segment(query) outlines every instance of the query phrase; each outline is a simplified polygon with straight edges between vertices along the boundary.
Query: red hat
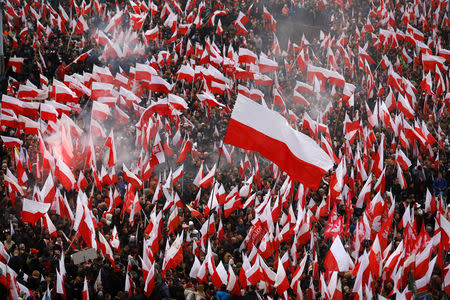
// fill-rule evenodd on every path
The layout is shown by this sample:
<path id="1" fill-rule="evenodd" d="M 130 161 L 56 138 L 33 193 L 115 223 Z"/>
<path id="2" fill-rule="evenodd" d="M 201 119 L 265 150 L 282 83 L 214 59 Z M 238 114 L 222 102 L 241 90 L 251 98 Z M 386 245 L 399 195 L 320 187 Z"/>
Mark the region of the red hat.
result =
<path id="1" fill-rule="evenodd" d="M 32 251 L 30 252 L 36 254 L 39 253 L 39 250 L 33 248 L 29 251 Z"/>

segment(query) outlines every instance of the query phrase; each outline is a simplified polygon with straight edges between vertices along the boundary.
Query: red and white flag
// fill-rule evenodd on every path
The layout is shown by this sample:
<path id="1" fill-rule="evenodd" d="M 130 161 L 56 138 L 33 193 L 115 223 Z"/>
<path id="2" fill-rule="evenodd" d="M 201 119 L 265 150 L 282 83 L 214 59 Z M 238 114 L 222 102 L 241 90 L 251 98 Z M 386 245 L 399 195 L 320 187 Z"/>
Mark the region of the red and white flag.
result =
<path id="1" fill-rule="evenodd" d="M 111 263 L 111 264 L 114 268 L 115 265 L 113 252 L 108 242 L 102 234 L 103 233 L 99 232 L 99 246 L 104 256 L 105 255 Z"/>
<path id="2" fill-rule="evenodd" d="M 280 114 L 261 105 L 244 96 L 239 94 L 236 101 L 224 141 L 226 143 L 248 150 L 256 151 L 276 164 L 294 179 L 313 189 L 317 189 L 323 176 L 334 164 L 326 152 L 321 149 L 314 140 L 290 127 L 288 123 Z"/>
<path id="3" fill-rule="evenodd" d="M 87 281 L 86 277 L 85 276 L 84 281 L 82 293 L 82 300 L 89 300 L 89 293 Z"/>
<path id="4" fill-rule="evenodd" d="M 188 105 L 185 100 L 181 97 L 173 94 L 169 94 L 168 97 L 168 101 L 169 105 L 173 106 L 175 109 L 180 110 L 186 110 L 188 107 Z"/>
<path id="5" fill-rule="evenodd" d="M 105 147 L 106 145 L 109 149 L 108 160 L 108 167 L 112 167 L 115 166 L 117 157 L 114 139 L 114 134 L 112 129 L 105 143 Z"/>
<path id="6" fill-rule="evenodd" d="M 172 176 L 173 185 L 176 185 L 178 180 L 183 176 L 183 165 L 181 165 L 177 170 L 173 172 L 173 178 Z"/>
<path id="7" fill-rule="evenodd" d="M 305 97 L 295 90 L 294 89 L 293 100 L 296 103 L 300 103 L 308 107 L 310 104 L 306 99 Z"/>
<path id="8" fill-rule="evenodd" d="M 206 188 L 212 184 L 215 175 L 216 169 L 216 164 L 214 164 L 214 165 L 205 177 L 202 178 L 199 184 L 201 187 Z"/>
<path id="9" fill-rule="evenodd" d="M 268 72 L 272 72 L 276 71 L 279 67 L 276 61 L 274 61 L 270 59 L 266 56 L 264 55 L 260 55 L 259 64 L 259 70 L 261 73 Z"/>
<path id="10" fill-rule="evenodd" d="M 69 191 L 75 186 L 76 182 L 75 177 L 72 172 L 70 168 L 60 159 L 57 159 L 56 164 L 56 170 L 55 174 L 58 179 L 67 191 Z"/>
<path id="11" fill-rule="evenodd" d="M 92 110 L 92 118 L 93 118 L 102 122 L 104 122 L 110 114 L 110 110 L 108 106 L 108 105 L 101 103 L 97 101 L 93 101 Z"/>
<path id="12" fill-rule="evenodd" d="M 23 198 L 23 205 L 21 214 L 22 218 L 22 222 L 27 223 L 36 224 L 38 220 L 44 216 L 48 211 L 49 210 L 51 205 L 48 203 L 44 203 L 31 200 Z"/>
<path id="13" fill-rule="evenodd" d="M 9 256 L 8 251 L 5 245 L 0 241 L 0 262 L 7 264 L 10 258 L 10 254 Z"/>
<path id="14" fill-rule="evenodd" d="M 155 139 L 154 139 L 150 162 L 152 169 L 153 167 L 162 163 L 165 162 L 165 158 L 164 154 L 163 147 L 159 133 L 156 133 Z"/>
<path id="15" fill-rule="evenodd" d="M 289 281 L 288 281 L 286 273 L 284 269 L 283 264 L 280 258 L 279 259 L 277 272 L 275 278 L 274 288 L 276 288 L 276 290 L 279 296 L 282 296 L 284 293 L 289 287 Z"/>
<path id="16" fill-rule="evenodd" d="M 346 251 L 341 241 L 339 235 L 334 240 L 326 256 L 324 263 L 327 271 L 334 271 L 343 272 L 351 270 L 354 268 L 354 264 L 350 256 Z"/>
<path id="17" fill-rule="evenodd" d="M 182 66 L 181 66 L 177 73 L 177 79 L 181 81 L 183 79 L 188 82 L 192 82 L 194 78 L 195 74 L 195 72 L 193 68 L 189 65 L 184 65 Z"/>
<path id="18" fill-rule="evenodd" d="M 17 147 L 15 148 L 20 148 L 21 145 L 22 147 L 23 142 L 21 139 L 5 136 L 0 136 L 1 139 L 3 143 L 6 148 L 11 149 Z"/>
<path id="19" fill-rule="evenodd" d="M 251 51 L 245 48 L 239 48 L 238 56 L 239 54 L 238 63 L 240 63 L 255 64 L 257 57 L 257 55 Z"/>
<path id="20" fill-rule="evenodd" d="M 40 106 L 40 115 L 42 119 L 55 122 L 56 123 L 58 115 L 58 113 L 55 107 L 49 104 L 43 103 L 41 103 Z"/>
<path id="21" fill-rule="evenodd" d="M 135 69 L 136 75 L 136 80 L 142 80 L 150 82 L 152 77 L 152 75 L 157 75 L 157 71 L 152 67 L 150 65 L 137 63 Z"/>
<path id="22" fill-rule="evenodd" d="M 75 59 L 72 63 L 73 64 L 79 61 L 84 61 L 88 56 L 92 50 L 92 49 L 82 54 Z"/>
<path id="23" fill-rule="evenodd" d="M 149 86 L 149 90 L 151 90 L 153 92 L 157 92 L 169 94 L 171 92 L 173 85 L 168 83 L 167 81 L 160 77 L 155 75 L 156 76 L 151 76 L 151 80 Z"/>
<path id="24" fill-rule="evenodd" d="M 13 57 L 11 57 L 8 62 L 8 66 L 11 66 L 12 70 L 17 73 L 21 73 L 21 68 L 24 62 L 24 58 L 19 58 L 15 56 Z"/>
<path id="25" fill-rule="evenodd" d="M 52 203 L 55 197 L 56 192 L 54 182 L 52 177 L 51 174 L 49 174 L 40 193 L 41 197 L 42 200 L 46 203 Z"/>

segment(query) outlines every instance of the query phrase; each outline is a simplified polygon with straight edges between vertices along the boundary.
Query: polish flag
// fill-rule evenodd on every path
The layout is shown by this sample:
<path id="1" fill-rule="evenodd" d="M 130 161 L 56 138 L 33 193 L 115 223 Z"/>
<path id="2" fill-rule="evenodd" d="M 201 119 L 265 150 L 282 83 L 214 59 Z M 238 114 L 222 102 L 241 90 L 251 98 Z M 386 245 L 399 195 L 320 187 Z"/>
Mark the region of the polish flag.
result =
<path id="1" fill-rule="evenodd" d="M 114 82 L 114 78 L 111 73 L 109 68 L 107 67 L 100 67 L 94 64 L 92 74 L 98 76 L 99 81 L 103 83 L 113 84 Z"/>
<path id="2" fill-rule="evenodd" d="M 239 48 L 238 57 L 239 55 L 238 62 L 239 63 L 244 63 L 251 64 L 255 64 L 257 57 L 257 55 L 251 51 L 245 48 Z"/>
<path id="3" fill-rule="evenodd" d="M 395 98 L 391 88 L 390 87 L 390 91 L 388 95 L 385 100 L 385 104 L 389 111 L 390 112 L 396 108 L 397 106 Z"/>
<path id="4" fill-rule="evenodd" d="M 327 254 L 324 262 L 324 266 L 326 267 L 327 272 L 333 271 L 344 272 L 354 269 L 354 264 L 351 258 L 345 249 L 338 235 L 334 240 Z"/>
<path id="5" fill-rule="evenodd" d="M 300 103 L 306 106 L 307 107 L 309 107 L 310 104 L 309 103 L 306 99 L 306 98 L 302 97 L 304 96 L 302 95 L 298 92 L 296 91 L 298 90 L 294 90 L 293 99 L 294 102 L 296 103 Z"/>
<path id="6" fill-rule="evenodd" d="M 91 88 L 91 98 L 94 100 L 96 100 L 103 97 L 111 97 L 115 96 L 110 92 L 113 90 L 113 85 L 109 83 L 99 82 L 93 82 Z"/>
<path id="7" fill-rule="evenodd" d="M 433 214 L 435 213 L 436 209 L 436 200 L 432 195 L 428 189 L 429 188 L 427 188 L 425 204 L 425 212 L 430 212 Z"/>
<path id="8" fill-rule="evenodd" d="M 203 163 L 201 164 L 196 176 L 195 177 L 193 181 L 193 184 L 198 187 L 200 187 L 200 183 L 204 175 L 203 170 Z"/>
<path id="9" fill-rule="evenodd" d="M 428 289 L 429 284 L 437 259 L 438 256 L 435 256 L 430 262 L 426 264 L 427 269 L 425 274 L 422 278 L 415 280 L 415 284 L 417 291 L 417 293 L 425 293 Z"/>
<path id="10" fill-rule="evenodd" d="M 310 85 L 306 83 L 298 81 L 296 81 L 295 91 L 298 91 L 296 92 L 301 93 L 314 94 L 314 90 L 313 86 Z"/>
<path id="11" fill-rule="evenodd" d="M 172 182 L 173 180 L 173 185 L 176 185 L 177 181 L 183 176 L 183 165 L 182 165 L 173 173 Z"/>
<path id="12" fill-rule="evenodd" d="M 23 142 L 21 139 L 10 137 L 4 136 L 0 136 L 1 139 L 3 143 L 6 148 L 11 149 L 17 147 L 15 148 L 20 148 L 21 145 L 22 147 Z"/>
<path id="13" fill-rule="evenodd" d="M 261 105 L 244 96 L 239 94 L 232 114 L 225 138 L 224 142 L 248 150 L 256 151 L 273 162 L 290 175 L 290 177 L 313 189 L 318 189 L 323 175 L 334 165 L 327 153 L 320 148 L 312 139 L 290 127 L 287 121 L 280 114 Z"/>
<path id="14" fill-rule="evenodd" d="M 23 206 L 21 214 L 22 218 L 22 222 L 27 223 L 36 224 L 40 218 L 44 216 L 48 211 L 50 208 L 51 204 L 49 203 L 44 203 L 31 200 L 23 198 Z"/>
<path id="15" fill-rule="evenodd" d="M 415 112 L 413 108 L 412 108 L 407 100 L 399 93 L 398 98 L 398 109 L 402 112 L 404 116 L 410 119 L 414 119 Z"/>
<path id="16" fill-rule="evenodd" d="M 14 97 L 13 97 L 3 94 L 1 104 L 2 102 L 2 110 L 9 109 L 11 110 L 18 115 L 21 114 L 22 114 L 23 106 L 23 101 L 20 100 Z"/>
<path id="17" fill-rule="evenodd" d="M 4 176 L 4 182 L 8 183 L 9 187 L 14 191 L 20 193 L 23 197 L 24 193 L 25 195 L 23 187 L 20 185 L 19 184 L 17 178 L 13 175 L 9 169 L 8 169 L 6 174 Z"/>
<path id="18" fill-rule="evenodd" d="M 82 54 L 75 59 L 72 63 L 73 64 L 79 61 L 80 61 L 84 62 L 85 60 L 88 56 L 92 50 L 92 49 Z"/>
<path id="19" fill-rule="evenodd" d="M 56 102 L 67 103 L 78 103 L 78 98 L 76 94 L 68 87 L 63 83 L 56 80 L 53 81 L 53 86 L 54 98 Z"/>
<path id="20" fill-rule="evenodd" d="M 76 182 L 75 178 L 72 172 L 68 166 L 60 159 L 57 159 L 56 165 L 56 169 L 55 174 L 58 179 L 67 191 L 69 191 L 75 186 Z"/>
<path id="21" fill-rule="evenodd" d="M 344 86 L 342 98 L 343 102 L 346 103 L 354 94 L 354 92 L 356 88 L 354 85 L 346 82 Z"/>
<path id="22" fill-rule="evenodd" d="M 203 177 L 199 184 L 202 187 L 206 189 L 208 187 L 212 184 L 215 175 L 216 169 L 216 164 L 214 164 L 214 165 L 205 177 Z"/>
<path id="23" fill-rule="evenodd" d="M 121 124 L 128 124 L 129 122 L 129 116 L 117 106 L 115 106 L 115 108 L 114 112 L 115 116 Z"/>
<path id="24" fill-rule="evenodd" d="M 136 94 L 122 86 L 121 86 L 119 90 L 119 95 L 125 100 L 126 104 L 130 106 L 134 103 L 138 104 L 141 100 L 140 98 L 136 96 Z"/>
<path id="25" fill-rule="evenodd" d="M 305 62 L 303 48 L 296 59 L 297 64 L 300 69 L 301 69 L 303 73 L 305 73 L 307 65 L 306 64 L 306 60 Z"/>
<path id="26" fill-rule="evenodd" d="M 9 256 L 8 251 L 6 247 L 0 240 L 0 262 L 7 264 L 10 258 L 10 254 Z"/>
<path id="27" fill-rule="evenodd" d="M 332 148 L 328 141 L 322 136 L 321 137 L 321 145 L 323 150 L 326 151 L 332 160 L 333 162 L 337 164 L 339 161 Z"/>
<path id="28" fill-rule="evenodd" d="M 82 300 L 89 300 L 89 293 L 87 281 L 86 277 L 85 276 L 84 281 L 82 293 Z"/>
<path id="29" fill-rule="evenodd" d="M 405 178 L 403 175 L 400 165 L 397 162 L 397 178 L 399 179 L 399 183 L 402 189 L 406 189 L 405 188 L 407 185 Z"/>
<path id="30" fill-rule="evenodd" d="M 286 273 L 284 269 L 283 264 L 280 258 L 279 257 L 277 272 L 275 278 L 274 288 L 276 288 L 276 290 L 279 296 L 282 297 L 284 293 L 289 287 L 289 281 L 288 281 Z"/>
<path id="31" fill-rule="evenodd" d="M 142 185 L 142 181 L 132 172 L 123 164 L 123 171 L 124 179 L 128 182 L 133 186 L 137 187 L 141 187 Z"/>
<path id="32" fill-rule="evenodd" d="M 364 202 L 368 202 L 370 200 L 370 196 L 372 185 L 372 175 L 369 175 L 369 176 L 362 189 L 361 190 L 356 203 L 356 207 L 358 208 L 362 208 Z"/>
<path id="33" fill-rule="evenodd" d="M 228 291 L 235 295 L 241 296 L 241 291 L 239 287 L 239 282 L 238 284 L 237 278 L 232 268 L 228 268 L 228 274 L 227 291 Z"/>
<path id="34" fill-rule="evenodd" d="M 118 88 L 125 87 L 125 88 L 128 87 L 128 83 L 129 81 L 128 77 L 125 76 L 117 72 L 114 81 L 114 86 Z"/>
<path id="35" fill-rule="evenodd" d="M 155 28 L 150 29 L 145 32 L 144 35 L 147 41 L 147 42 L 152 41 L 158 39 L 159 34 L 159 30 L 158 26 L 155 26 Z"/>
<path id="36" fill-rule="evenodd" d="M 151 80 L 149 86 L 149 90 L 151 90 L 153 92 L 157 92 L 169 94 L 171 92 L 173 85 L 174 84 L 169 84 L 167 81 L 160 77 L 156 75 L 155 76 L 151 76 Z"/>
<path id="37" fill-rule="evenodd" d="M 436 69 L 437 66 L 441 72 L 445 72 L 446 69 L 445 64 L 446 59 L 442 57 L 428 54 L 422 54 L 422 60 L 423 68 L 425 72 L 432 71 L 433 73 Z"/>
<path id="38" fill-rule="evenodd" d="M 74 29 L 73 33 L 78 34 L 84 34 L 89 28 L 86 22 L 82 16 L 79 16 L 77 21 L 74 27 Z"/>
<path id="39" fill-rule="evenodd" d="M 406 155 L 401 149 L 399 149 L 396 154 L 396 159 L 398 163 L 399 163 L 403 170 L 407 170 L 411 165 L 411 161 L 410 160 Z"/>
<path id="40" fill-rule="evenodd" d="M 174 207 L 174 208 L 170 215 L 169 216 L 167 223 L 168 231 L 169 235 L 171 233 L 174 233 L 179 224 L 180 219 L 179 216 L 178 211 L 178 207 Z"/>
<path id="41" fill-rule="evenodd" d="M 114 227 L 111 234 L 110 239 L 110 243 L 113 248 L 118 252 L 120 253 L 120 241 L 118 237 L 118 233 L 115 225 Z"/>
<path id="42" fill-rule="evenodd" d="M 261 73 L 268 72 L 272 72 L 276 71 L 279 67 L 276 61 L 274 61 L 263 55 L 260 55 L 259 64 L 259 70 Z"/>
<path id="43" fill-rule="evenodd" d="M 331 177 L 329 185 L 330 189 L 330 194 L 334 200 L 335 199 L 340 195 L 340 194 L 344 186 L 344 178 L 346 174 L 346 169 L 345 158 L 346 157 L 342 158 L 332 177 Z"/>
<path id="44" fill-rule="evenodd" d="M 56 192 L 54 182 L 52 177 L 51 174 L 49 174 L 43 186 L 40 195 L 41 195 L 41 199 L 45 202 L 43 203 L 52 203 L 55 197 Z"/>
<path id="45" fill-rule="evenodd" d="M 177 80 L 183 80 L 183 79 L 188 82 L 192 82 L 194 78 L 195 74 L 195 72 L 193 68 L 189 65 L 184 65 L 178 70 L 177 75 Z"/>
<path id="46" fill-rule="evenodd" d="M 114 134 L 112 129 L 111 132 L 106 141 L 105 144 L 109 149 L 108 160 L 108 167 L 112 167 L 115 166 L 117 157 L 114 139 Z"/>
<path id="47" fill-rule="evenodd" d="M 43 220 L 43 227 L 46 227 L 48 230 L 50 235 L 54 237 L 57 237 L 57 230 L 55 226 L 51 220 L 48 214 L 49 213 L 45 213 Z"/>
<path id="48" fill-rule="evenodd" d="M 112 250 L 108 242 L 105 238 L 101 232 L 99 232 L 99 246 L 104 256 L 105 255 L 111 263 L 111 264 L 114 269 L 115 264 L 113 251 Z"/>
<path id="49" fill-rule="evenodd" d="M 364 49 L 359 46 L 359 53 L 360 57 L 361 57 L 369 63 L 371 64 L 375 64 L 375 62 L 367 53 Z"/>
<path id="50" fill-rule="evenodd" d="M 93 101 L 92 110 L 92 118 L 93 118 L 100 121 L 100 122 L 104 122 L 110 114 L 110 110 L 108 106 L 108 105 L 101 103 L 97 101 Z"/>
<path id="51" fill-rule="evenodd" d="M 173 94 L 169 94 L 168 97 L 168 103 L 178 110 L 184 110 L 188 109 L 188 105 L 185 100 L 181 97 Z"/>
<path id="52" fill-rule="evenodd" d="M 12 66 L 11 67 L 13 71 L 13 72 L 17 73 L 21 73 L 21 68 L 24 62 L 24 58 L 19 58 L 15 56 L 13 57 L 11 57 L 8 62 L 8 66 Z"/>
<path id="53" fill-rule="evenodd" d="M 144 294 L 148 297 L 150 297 L 155 287 L 155 263 L 153 263 L 151 267 L 149 269 L 147 276 L 145 280 L 144 289 Z"/>
<path id="54" fill-rule="evenodd" d="M 58 115 L 58 113 L 55 107 L 51 105 L 45 103 L 41 103 L 40 106 L 40 117 L 45 120 L 54 122 L 56 123 Z"/>
<path id="55" fill-rule="evenodd" d="M 424 92 L 425 90 L 428 94 L 433 95 L 435 95 L 434 94 L 432 90 L 433 81 L 432 80 L 431 74 L 429 71 L 425 77 L 424 75 L 422 82 L 420 83 L 420 87 L 421 87 Z"/>
<path id="56" fill-rule="evenodd" d="M 162 271 L 162 276 L 165 276 L 165 274 L 168 269 L 172 269 L 176 267 L 182 262 L 183 258 L 183 231 L 180 236 L 179 234 L 172 244 L 165 252 L 164 259 L 162 267 L 163 273 Z"/>
<path id="57" fill-rule="evenodd" d="M 152 67 L 150 65 L 144 64 L 136 63 L 136 80 L 142 80 L 150 82 L 152 77 L 152 75 L 157 75 L 157 71 Z"/>
<path id="58" fill-rule="evenodd" d="M 27 82 L 27 84 L 21 84 L 19 87 L 16 97 L 22 100 L 33 100 L 37 98 L 42 90 L 40 90 L 30 82 Z"/>
<path id="59" fill-rule="evenodd" d="M 77 189 L 82 190 L 84 190 L 87 186 L 88 183 L 82 171 L 80 171 L 80 172 L 77 183 Z"/>
<path id="60" fill-rule="evenodd" d="M 187 158 L 187 154 L 191 149 L 191 144 L 190 140 L 187 140 L 184 144 L 181 150 L 177 159 L 177 163 L 182 163 Z"/>
<path id="61" fill-rule="evenodd" d="M 211 108 L 218 106 L 224 108 L 226 108 L 226 106 L 215 99 L 214 95 L 204 91 L 202 94 L 197 94 L 198 99 L 204 104 L 210 107 Z"/>
<path id="62" fill-rule="evenodd" d="M 155 140 L 154 138 L 153 145 L 151 154 L 150 163 L 152 168 L 155 166 L 165 162 L 165 158 L 162 144 L 159 133 L 156 133 Z"/>

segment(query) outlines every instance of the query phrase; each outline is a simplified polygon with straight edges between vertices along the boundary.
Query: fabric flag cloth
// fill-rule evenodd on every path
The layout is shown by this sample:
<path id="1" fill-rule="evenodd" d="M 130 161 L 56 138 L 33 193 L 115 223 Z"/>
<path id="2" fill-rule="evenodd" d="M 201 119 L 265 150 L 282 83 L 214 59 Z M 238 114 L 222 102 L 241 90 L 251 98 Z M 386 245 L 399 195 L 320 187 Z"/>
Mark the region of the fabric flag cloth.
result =
<path id="1" fill-rule="evenodd" d="M 333 166 L 333 162 L 328 155 L 314 140 L 290 127 L 287 121 L 280 114 L 265 107 L 240 94 L 239 94 L 236 101 L 225 137 L 224 142 L 247 150 L 256 151 L 276 164 L 294 179 L 313 189 L 317 189 L 324 174 Z"/>
<path id="2" fill-rule="evenodd" d="M 0 136 L 1 139 L 5 147 L 9 149 L 16 147 L 19 148 L 21 145 L 22 147 L 23 142 L 21 139 L 5 136 Z"/>
<path id="3" fill-rule="evenodd" d="M 84 281 L 82 293 L 82 299 L 85 300 L 89 300 L 89 294 L 88 285 L 86 277 L 85 276 Z"/>
<path id="4" fill-rule="evenodd" d="M 328 272 L 332 271 L 336 271 L 341 272 L 352 270 L 354 266 L 352 259 L 346 251 L 338 235 L 334 240 L 326 257 L 324 263 L 325 267 Z"/>
<path id="5" fill-rule="evenodd" d="M 50 208 L 50 203 L 44 203 L 26 199 L 23 199 L 23 206 L 21 214 L 22 218 L 22 222 L 26 223 L 26 222 L 30 223 L 34 225 L 36 224 L 38 220 L 46 214 Z"/>

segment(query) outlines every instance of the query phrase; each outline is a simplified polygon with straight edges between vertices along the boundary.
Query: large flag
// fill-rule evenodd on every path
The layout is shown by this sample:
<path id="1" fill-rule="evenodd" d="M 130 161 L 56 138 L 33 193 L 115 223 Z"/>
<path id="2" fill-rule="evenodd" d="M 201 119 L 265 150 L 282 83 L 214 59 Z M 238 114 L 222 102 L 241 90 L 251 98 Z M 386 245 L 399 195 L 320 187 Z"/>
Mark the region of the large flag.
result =
<path id="1" fill-rule="evenodd" d="M 239 94 L 236 101 L 225 137 L 224 142 L 248 150 L 256 151 L 276 164 L 294 179 L 313 189 L 317 189 L 323 176 L 333 165 L 333 163 L 327 154 L 314 140 L 290 127 L 287 121 L 282 115 L 263 106 L 240 94 Z"/>

